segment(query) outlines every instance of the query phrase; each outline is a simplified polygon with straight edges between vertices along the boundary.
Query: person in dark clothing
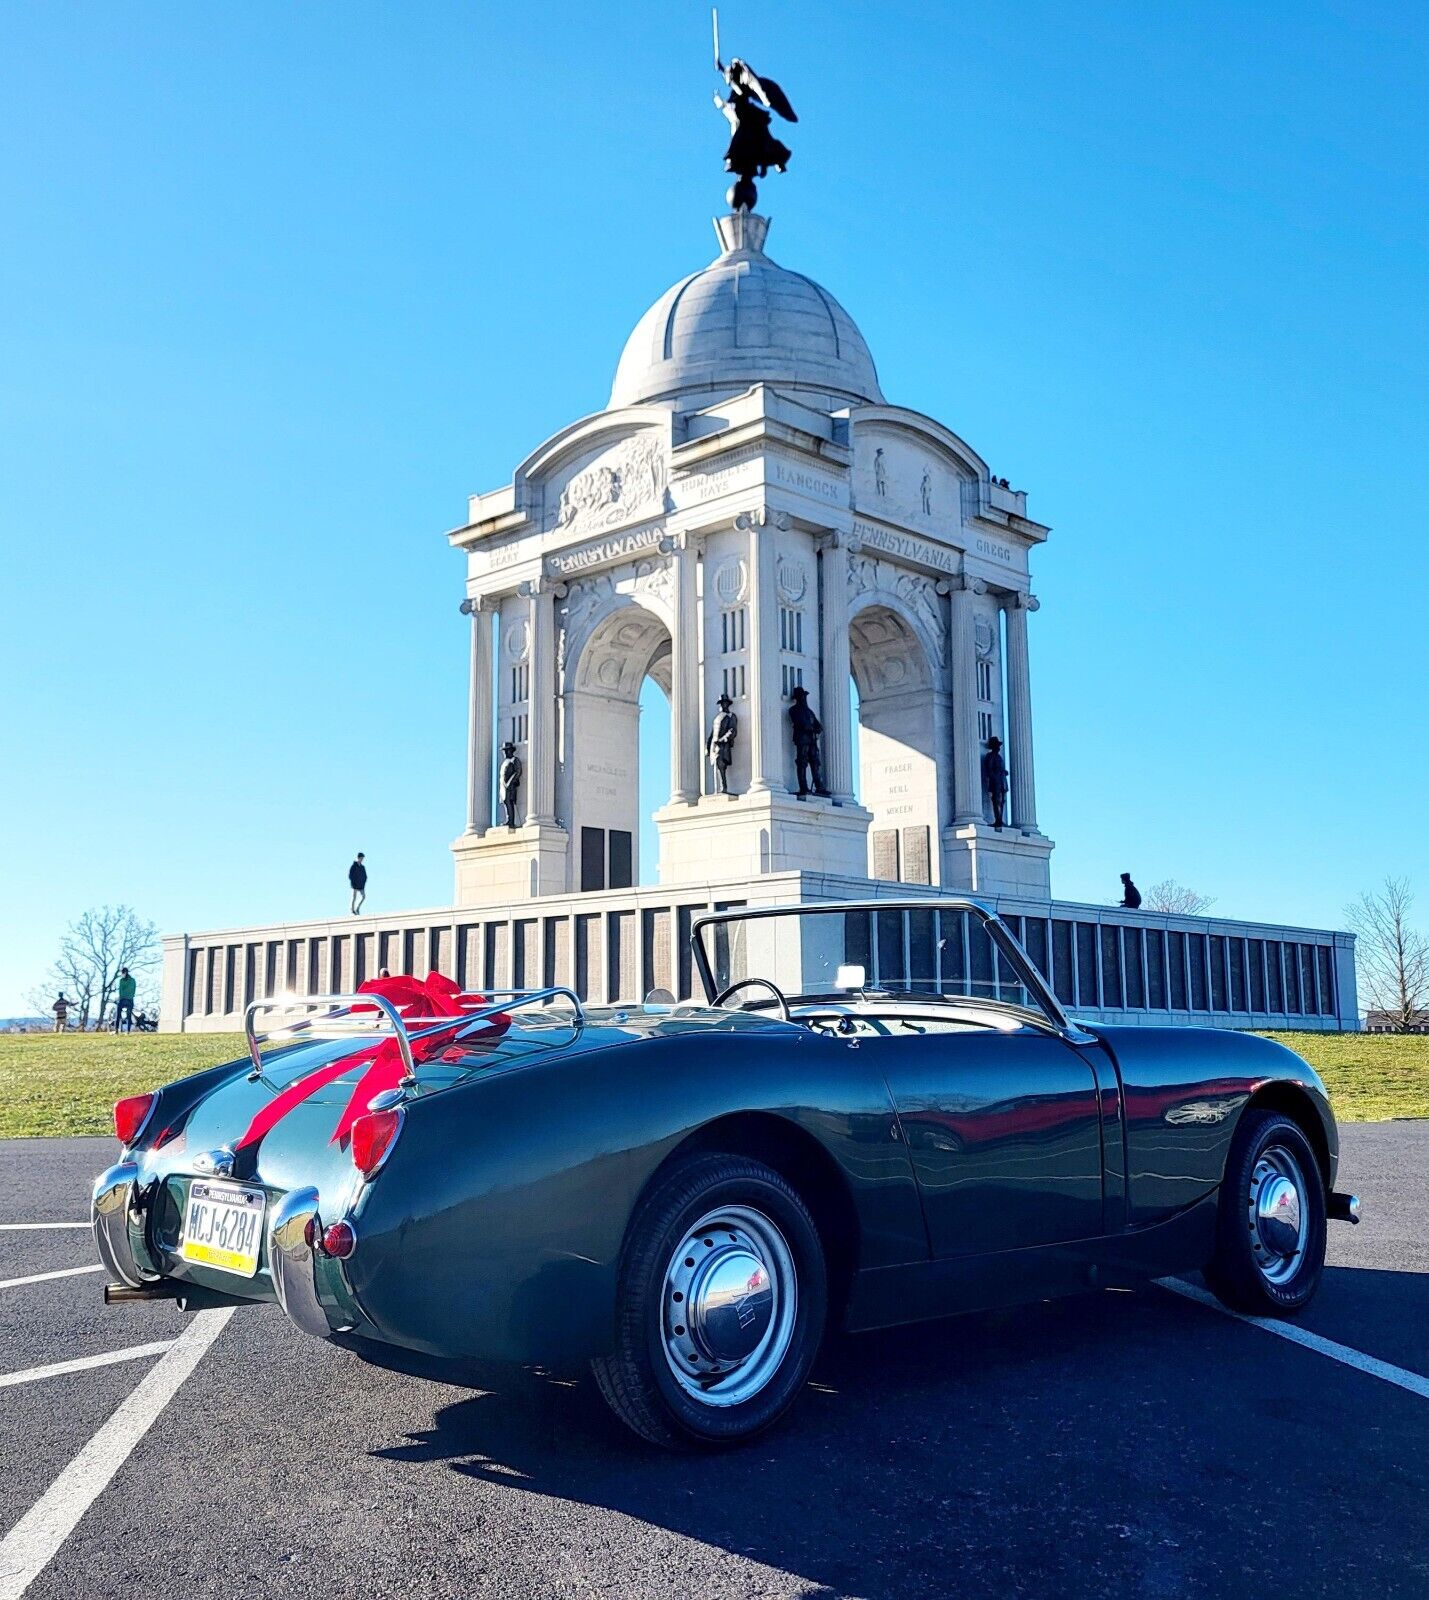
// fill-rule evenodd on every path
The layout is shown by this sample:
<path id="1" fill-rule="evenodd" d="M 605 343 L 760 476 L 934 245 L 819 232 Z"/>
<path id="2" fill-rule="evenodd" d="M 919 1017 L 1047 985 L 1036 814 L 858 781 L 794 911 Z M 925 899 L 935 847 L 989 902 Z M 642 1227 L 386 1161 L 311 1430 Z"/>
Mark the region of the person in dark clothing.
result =
<path id="1" fill-rule="evenodd" d="M 349 883 L 352 891 L 351 906 L 351 913 L 357 915 L 364 901 L 367 879 L 367 873 L 364 863 L 364 853 L 358 852 L 349 870 Z"/>
<path id="2" fill-rule="evenodd" d="M 117 982 L 114 1027 L 116 1033 L 127 1027 L 128 1032 L 133 1030 L 135 1019 L 134 1009 L 137 987 L 137 983 L 127 967 L 121 967 Z"/>
<path id="3" fill-rule="evenodd" d="M 1123 887 L 1123 898 L 1120 904 L 1122 908 L 1131 909 L 1139 909 L 1142 904 L 1142 896 L 1132 880 L 1129 873 L 1123 872 L 1120 876 Z"/>

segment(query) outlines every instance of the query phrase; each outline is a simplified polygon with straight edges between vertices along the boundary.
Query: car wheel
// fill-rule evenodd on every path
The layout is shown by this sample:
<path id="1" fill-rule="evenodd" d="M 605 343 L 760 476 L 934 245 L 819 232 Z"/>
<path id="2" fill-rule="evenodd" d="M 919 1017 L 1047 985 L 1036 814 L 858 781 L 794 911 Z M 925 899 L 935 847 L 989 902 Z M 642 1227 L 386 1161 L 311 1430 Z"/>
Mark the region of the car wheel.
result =
<path id="1" fill-rule="evenodd" d="M 827 1317 L 827 1274 L 818 1232 L 806 1205 L 783 1177 L 762 1163 L 733 1155 L 703 1154 L 678 1162 L 643 1200 L 628 1229 L 619 1267 L 615 1349 L 592 1363 L 598 1386 L 617 1416 L 642 1438 L 667 1448 L 728 1446 L 750 1438 L 782 1417 L 801 1391 L 818 1351 Z"/>
<path id="2" fill-rule="evenodd" d="M 1274 1112 L 1247 1111 L 1234 1139 L 1222 1188 L 1215 1253 L 1205 1272 L 1207 1282 L 1220 1300 L 1232 1309 L 1256 1315 L 1285 1316 L 1304 1308 L 1316 1292 L 1323 1270 L 1326 1239 L 1326 1203 L 1323 1179 L 1314 1152 L 1299 1125 Z"/>

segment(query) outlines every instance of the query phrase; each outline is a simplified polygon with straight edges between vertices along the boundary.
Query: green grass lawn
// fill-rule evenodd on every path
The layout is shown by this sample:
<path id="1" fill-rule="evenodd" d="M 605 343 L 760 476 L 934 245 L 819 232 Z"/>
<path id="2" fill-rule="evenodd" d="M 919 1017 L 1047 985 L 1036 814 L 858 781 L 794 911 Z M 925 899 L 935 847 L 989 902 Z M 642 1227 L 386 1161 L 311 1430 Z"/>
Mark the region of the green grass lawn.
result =
<path id="1" fill-rule="evenodd" d="M 143 1035 L 0 1035 L 0 1137 L 110 1133 L 112 1102 L 244 1053 L 241 1034 Z M 1393 1117 L 1429 1117 L 1429 1036 L 1411 1036 L 1292 1032 L 1270 1034 L 1315 1065 L 1329 1087 L 1338 1116 L 1344 1121 L 1378 1120 Z"/>
<path id="2" fill-rule="evenodd" d="M 112 1106 L 116 1099 L 153 1088 L 246 1052 L 242 1034 L 69 1034 L 0 1035 L 0 1137 L 94 1134 L 113 1134 Z"/>
<path id="3" fill-rule="evenodd" d="M 1337 1118 L 1342 1122 L 1429 1117 L 1429 1035 L 1287 1032 L 1267 1034 L 1305 1058 L 1318 1072 L 1328 1088 Z"/>

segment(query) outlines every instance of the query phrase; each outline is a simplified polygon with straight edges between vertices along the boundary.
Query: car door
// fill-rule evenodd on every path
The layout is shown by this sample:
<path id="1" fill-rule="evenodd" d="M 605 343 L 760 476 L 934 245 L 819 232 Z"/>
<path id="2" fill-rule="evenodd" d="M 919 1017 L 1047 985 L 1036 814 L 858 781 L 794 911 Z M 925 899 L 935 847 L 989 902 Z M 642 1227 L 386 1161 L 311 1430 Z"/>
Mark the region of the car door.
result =
<path id="1" fill-rule="evenodd" d="M 1085 1239 L 1103 1232 L 1103 1155 L 1099 1092 L 1091 1061 L 1082 1048 L 1049 1031 L 1026 1025 L 1014 1031 L 975 1030 L 901 1035 L 896 1031 L 849 1041 L 878 1064 L 892 1095 L 922 1197 L 934 1255 L 951 1257 Z"/>

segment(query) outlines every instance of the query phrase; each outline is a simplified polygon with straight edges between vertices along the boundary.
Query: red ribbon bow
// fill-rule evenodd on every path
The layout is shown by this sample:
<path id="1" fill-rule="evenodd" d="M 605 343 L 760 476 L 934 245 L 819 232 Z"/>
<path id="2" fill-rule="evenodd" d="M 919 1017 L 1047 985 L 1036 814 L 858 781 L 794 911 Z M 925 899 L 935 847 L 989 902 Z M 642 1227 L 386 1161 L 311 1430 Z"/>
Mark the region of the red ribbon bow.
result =
<path id="1" fill-rule="evenodd" d="M 405 1064 L 397 1038 L 390 1036 L 329 1063 L 294 1081 L 256 1114 L 235 1149 L 257 1144 L 279 1121 L 318 1090 L 364 1062 L 370 1064 L 357 1083 L 330 1139 L 335 1144 L 347 1138 L 355 1121 L 367 1111 L 370 1100 L 383 1091 L 397 1086 L 405 1073 Z M 451 1043 L 469 1013 L 490 1004 L 482 995 L 464 994 L 453 980 L 439 973 L 431 973 L 425 981 L 408 976 L 372 979 L 360 984 L 358 992 L 377 994 L 394 1003 L 404 1021 L 451 1016 L 451 1026 L 436 1030 L 411 1044 L 414 1063 L 422 1063 Z M 499 1012 L 487 1019 L 483 1037 L 500 1036 L 510 1024 L 510 1016 Z M 354 1014 L 377 1011 L 376 1007 L 353 1007 Z"/>

